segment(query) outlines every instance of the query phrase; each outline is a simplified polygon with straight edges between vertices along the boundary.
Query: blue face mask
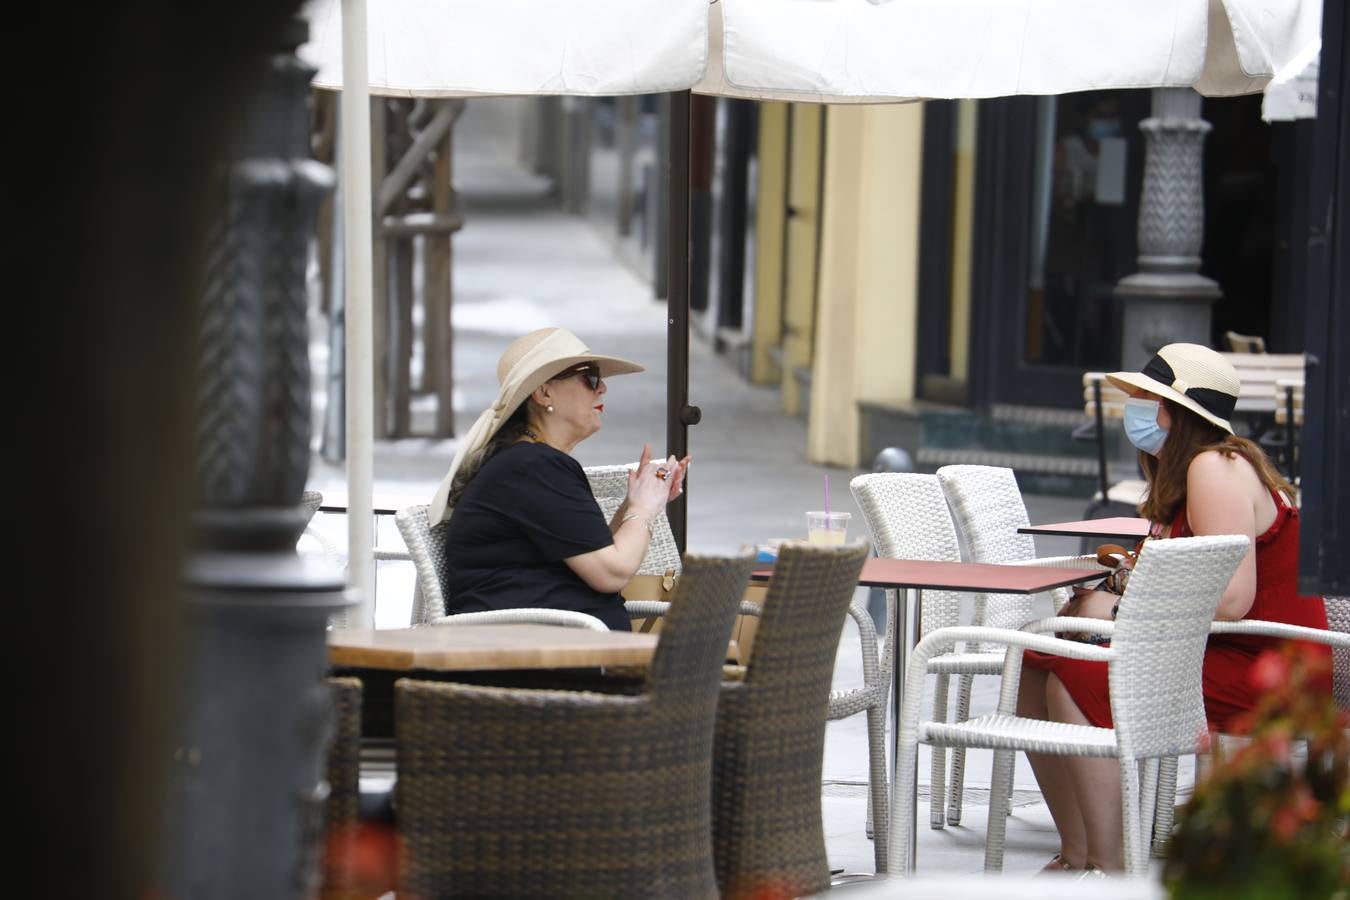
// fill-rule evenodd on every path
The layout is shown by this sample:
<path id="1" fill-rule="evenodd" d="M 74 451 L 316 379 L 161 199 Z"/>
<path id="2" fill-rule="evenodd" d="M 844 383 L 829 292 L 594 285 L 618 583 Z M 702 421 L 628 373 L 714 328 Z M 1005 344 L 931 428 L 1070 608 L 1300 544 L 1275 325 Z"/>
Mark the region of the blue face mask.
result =
<path id="1" fill-rule="evenodd" d="M 1156 457 L 1169 433 L 1157 423 L 1159 408 L 1159 401 L 1137 398 L 1127 398 L 1124 404 L 1124 429 L 1128 440 L 1137 448 Z"/>

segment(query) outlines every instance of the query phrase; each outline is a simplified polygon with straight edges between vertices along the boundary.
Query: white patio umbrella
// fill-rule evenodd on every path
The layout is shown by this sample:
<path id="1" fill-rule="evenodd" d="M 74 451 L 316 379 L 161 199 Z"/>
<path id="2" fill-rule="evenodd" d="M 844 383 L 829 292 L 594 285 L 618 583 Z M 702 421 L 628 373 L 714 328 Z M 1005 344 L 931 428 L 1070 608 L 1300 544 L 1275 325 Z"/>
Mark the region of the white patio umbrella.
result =
<path id="1" fill-rule="evenodd" d="M 1319 41 L 1321 3 L 1304 0 L 929 0 L 453 0 L 368 0 L 369 89 L 373 94 L 427 97 L 546 94 L 601 96 L 692 90 L 699 93 L 760 99 L 879 102 L 921 98 L 977 98 L 1137 87 L 1193 87 L 1209 97 L 1255 92 L 1301 51 Z M 301 55 L 319 68 L 315 86 L 342 88 L 342 0 L 312 0 L 306 9 L 312 35 Z"/>
<path id="2" fill-rule="evenodd" d="M 341 90 L 347 322 L 349 529 L 351 578 L 362 600 L 354 621 L 371 624 L 374 580 L 371 489 L 372 459 L 369 93 L 392 96 L 572 95 L 599 96 L 685 91 L 741 98 L 831 102 L 895 102 L 924 98 L 975 98 L 1145 87 L 1189 87 L 1210 96 L 1252 93 L 1320 41 L 1322 0 L 729 0 L 368 0 L 311 0 L 305 11 L 312 32 L 300 55 L 319 69 L 314 85 Z M 677 275 L 670 294 L 672 329 L 687 327 L 688 283 Z M 672 180 L 688 178 L 688 157 L 672 157 Z M 672 354 L 687 353 L 687 336 L 672 332 Z M 674 209 L 679 231 L 687 231 L 687 216 Z"/>

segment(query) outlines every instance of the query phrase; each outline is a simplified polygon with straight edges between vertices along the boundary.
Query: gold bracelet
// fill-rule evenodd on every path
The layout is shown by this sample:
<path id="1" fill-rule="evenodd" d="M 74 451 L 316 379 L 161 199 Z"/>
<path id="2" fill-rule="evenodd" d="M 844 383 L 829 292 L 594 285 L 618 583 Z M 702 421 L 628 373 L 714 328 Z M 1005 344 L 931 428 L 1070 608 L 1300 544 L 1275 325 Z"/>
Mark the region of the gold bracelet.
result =
<path id="1" fill-rule="evenodd" d="M 621 521 L 621 525 L 632 519 L 640 519 L 645 524 L 650 535 L 654 536 L 654 526 L 653 519 L 645 518 L 636 513 L 630 513 L 625 515 Z"/>

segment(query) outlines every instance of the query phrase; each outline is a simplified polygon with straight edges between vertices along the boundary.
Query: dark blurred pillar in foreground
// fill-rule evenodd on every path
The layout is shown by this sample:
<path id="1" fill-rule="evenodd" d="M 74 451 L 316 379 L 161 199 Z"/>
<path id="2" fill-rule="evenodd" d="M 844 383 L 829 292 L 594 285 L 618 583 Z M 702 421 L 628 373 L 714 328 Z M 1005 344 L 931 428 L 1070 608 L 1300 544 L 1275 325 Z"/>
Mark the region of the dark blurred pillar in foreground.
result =
<path id="1" fill-rule="evenodd" d="M 306 897 L 316 886 L 327 787 L 321 767 L 332 719 L 331 696 L 324 683 L 326 618 L 344 605 L 341 574 L 325 560 L 301 558 L 294 547 L 308 520 L 298 506 L 309 468 L 311 422 L 305 272 L 318 207 L 334 181 L 332 170 L 309 158 L 308 84 L 313 73 L 294 54 L 308 32 L 303 19 L 290 21 L 268 50 L 264 85 L 235 144 L 235 155 L 210 187 L 221 192 L 208 238 L 208 263 L 199 319 L 198 389 L 196 546 L 187 566 L 188 599 L 185 713 L 173 751 L 163 889 L 174 900 Z"/>
<path id="2" fill-rule="evenodd" d="M 53 897 L 143 898 L 168 895 L 155 889 L 174 697 L 181 682 L 179 624 L 183 602 L 182 572 L 191 523 L 196 322 L 213 193 L 206 188 L 247 101 L 259 87 L 267 53 L 300 3 L 293 0 L 202 0 L 188 8 L 170 0 L 123 0 L 77 7 L 30 3 L 12 30 L 4 153 L 6 215 L 7 381 L 11 531 L 6 666 L 15 708 L 8 744 L 16 750 L 6 813 L 18 837 L 9 844 L 8 892 Z"/>

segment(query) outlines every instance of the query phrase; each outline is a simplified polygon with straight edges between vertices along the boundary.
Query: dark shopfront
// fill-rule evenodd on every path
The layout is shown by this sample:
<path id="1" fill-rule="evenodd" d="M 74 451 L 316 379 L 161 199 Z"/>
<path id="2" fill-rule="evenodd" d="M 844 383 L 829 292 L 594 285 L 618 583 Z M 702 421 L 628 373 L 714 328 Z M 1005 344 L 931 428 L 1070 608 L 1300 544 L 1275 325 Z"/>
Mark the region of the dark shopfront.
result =
<path id="1" fill-rule="evenodd" d="M 1082 372 L 1120 365 L 1121 302 L 1113 293 L 1118 280 L 1138 270 L 1136 242 L 1145 148 L 1139 124 L 1150 115 L 1151 92 L 1139 89 L 980 101 L 976 118 L 973 207 L 969 235 L 956 234 L 953 184 L 957 110 L 954 102 L 929 103 L 925 121 L 923 221 L 936 226 L 924 228 L 920 290 L 920 382 L 929 400 L 961 399 L 978 408 L 997 403 L 1071 408 L 1080 405 Z M 1303 350 L 1303 298 L 1298 267 L 1290 265 L 1291 238 L 1301 218 L 1299 180 L 1311 144 L 1311 123 L 1266 123 L 1261 120 L 1261 95 L 1204 100 L 1201 114 L 1212 128 L 1205 140 L 1203 161 L 1204 235 L 1200 273 L 1216 282 L 1223 296 L 1212 304 L 1211 344 L 1220 348 L 1225 331 L 1264 336 L 1270 351 Z M 952 385 L 949 348 L 952 318 L 951 271 L 954 241 L 970 241 L 970 371 L 967 383 Z"/>

